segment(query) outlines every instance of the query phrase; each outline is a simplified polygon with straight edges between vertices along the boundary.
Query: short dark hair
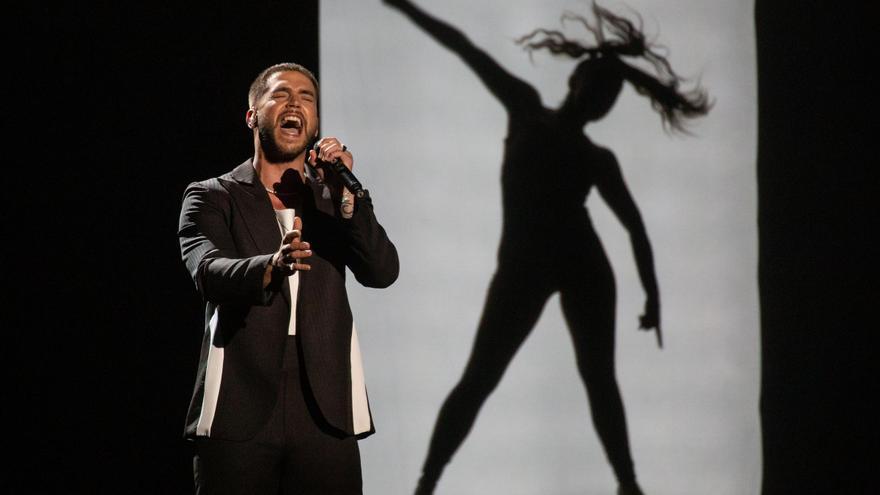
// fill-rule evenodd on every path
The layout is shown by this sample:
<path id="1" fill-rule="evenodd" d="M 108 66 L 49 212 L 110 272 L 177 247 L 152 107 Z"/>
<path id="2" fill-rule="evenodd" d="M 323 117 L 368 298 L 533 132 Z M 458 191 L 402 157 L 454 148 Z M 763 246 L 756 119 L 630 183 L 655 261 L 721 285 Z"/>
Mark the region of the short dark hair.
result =
<path id="1" fill-rule="evenodd" d="M 307 76 L 313 84 L 317 93 L 319 85 L 316 78 L 310 70 L 299 64 L 293 63 L 280 63 L 271 66 L 265 69 L 255 78 L 250 87 L 248 94 L 248 106 L 253 107 L 258 99 L 268 90 L 268 80 L 271 75 L 278 72 L 291 71 L 299 72 Z"/>

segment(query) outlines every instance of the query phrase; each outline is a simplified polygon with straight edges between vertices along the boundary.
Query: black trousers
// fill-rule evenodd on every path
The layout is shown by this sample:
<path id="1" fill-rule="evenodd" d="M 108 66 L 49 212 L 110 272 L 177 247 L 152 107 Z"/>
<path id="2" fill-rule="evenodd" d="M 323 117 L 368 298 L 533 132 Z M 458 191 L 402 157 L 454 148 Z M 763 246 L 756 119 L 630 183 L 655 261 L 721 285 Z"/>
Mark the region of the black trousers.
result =
<path id="1" fill-rule="evenodd" d="M 313 415 L 317 413 L 316 405 L 303 382 L 303 375 L 296 337 L 290 336 L 286 342 L 284 375 L 274 412 L 262 431 L 250 440 L 238 442 L 202 437 L 197 437 L 194 464 L 195 492 L 199 495 L 357 495 L 362 494 L 362 483 L 359 450 L 355 437 L 342 438 L 320 426 Z"/>

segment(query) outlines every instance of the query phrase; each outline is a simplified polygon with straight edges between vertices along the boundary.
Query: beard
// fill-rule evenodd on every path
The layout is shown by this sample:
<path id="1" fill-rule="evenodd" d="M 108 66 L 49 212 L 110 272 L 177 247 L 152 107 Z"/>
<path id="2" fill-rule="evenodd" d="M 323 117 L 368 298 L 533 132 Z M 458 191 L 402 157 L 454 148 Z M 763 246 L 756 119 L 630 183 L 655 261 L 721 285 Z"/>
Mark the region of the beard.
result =
<path id="1" fill-rule="evenodd" d="M 267 159 L 271 163 L 284 163 L 292 161 L 306 150 L 309 144 L 306 138 L 301 143 L 284 146 L 280 145 L 276 139 L 274 126 L 270 125 L 264 125 L 261 121 L 258 124 L 258 134 L 261 145 Z M 308 135 L 306 130 L 307 126 L 303 126 L 303 135 Z"/>

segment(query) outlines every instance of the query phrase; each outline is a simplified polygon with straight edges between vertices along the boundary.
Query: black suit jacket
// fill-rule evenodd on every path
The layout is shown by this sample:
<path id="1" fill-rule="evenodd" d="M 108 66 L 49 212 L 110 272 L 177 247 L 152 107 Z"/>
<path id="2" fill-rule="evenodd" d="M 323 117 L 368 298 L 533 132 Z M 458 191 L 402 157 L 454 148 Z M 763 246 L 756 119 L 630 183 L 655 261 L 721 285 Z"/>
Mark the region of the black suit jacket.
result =
<path id="1" fill-rule="evenodd" d="M 187 416 L 185 435 L 202 435 L 231 440 L 245 440 L 253 437 L 268 419 L 277 399 L 291 304 L 287 277 L 277 275 L 267 289 L 262 287 L 265 270 L 282 239 L 272 204 L 249 159 L 224 176 L 190 184 L 185 191 L 178 232 L 183 260 L 206 304 L 205 331 L 194 392 Z M 318 181 L 310 181 L 311 197 L 297 213 L 303 221 L 302 238 L 311 244 L 310 271 L 301 271 L 296 308 L 298 336 L 308 383 L 325 422 L 343 435 L 354 435 L 350 359 L 353 320 L 345 287 L 345 267 L 349 268 L 361 285 L 384 288 L 395 281 L 399 270 L 397 251 L 374 216 L 370 197 L 358 199 L 352 219 L 341 219 L 328 187 Z"/>

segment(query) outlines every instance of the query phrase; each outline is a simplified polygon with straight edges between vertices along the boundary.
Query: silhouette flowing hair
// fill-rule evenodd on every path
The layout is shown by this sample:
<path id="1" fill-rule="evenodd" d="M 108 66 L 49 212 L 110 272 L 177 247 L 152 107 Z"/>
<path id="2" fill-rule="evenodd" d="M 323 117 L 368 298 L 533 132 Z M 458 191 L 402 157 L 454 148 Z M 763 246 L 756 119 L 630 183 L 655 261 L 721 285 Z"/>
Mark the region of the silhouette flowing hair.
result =
<path id="1" fill-rule="evenodd" d="M 591 7 L 596 23 L 591 23 L 587 18 L 573 13 L 564 13 L 560 22 L 575 21 L 583 25 L 595 38 L 595 45 L 569 39 L 560 31 L 539 28 L 517 39 L 516 43 L 523 46 L 530 54 L 535 50 L 546 49 L 555 55 L 563 55 L 576 59 L 584 58 L 585 62 L 604 59 L 611 61 L 621 77 L 632 84 L 638 93 L 648 97 L 654 110 L 660 114 L 665 129 L 688 133 L 683 120 L 705 115 L 712 106 L 705 90 L 698 85 L 691 90 L 681 90 L 679 86 L 688 80 L 675 73 L 666 57 L 658 51 L 662 47 L 646 40 L 642 28 L 642 19 L 637 13 L 638 25 L 601 7 L 594 2 Z M 658 75 L 654 76 L 622 61 L 621 56 L 640 57 L 649 62 Z"/>

